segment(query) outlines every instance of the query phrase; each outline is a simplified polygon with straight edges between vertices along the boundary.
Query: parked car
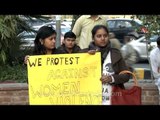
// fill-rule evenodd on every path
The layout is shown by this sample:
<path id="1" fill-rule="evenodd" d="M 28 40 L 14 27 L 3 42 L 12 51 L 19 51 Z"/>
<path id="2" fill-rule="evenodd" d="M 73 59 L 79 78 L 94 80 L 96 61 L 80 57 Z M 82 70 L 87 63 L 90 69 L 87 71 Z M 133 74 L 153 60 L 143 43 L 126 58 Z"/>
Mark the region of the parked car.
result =
<path id="1" fill-rule="evenodd" d="M 64 21 L 61 23 L 65 25 L 71 29 L 72 21 Z"/>
<path id="2" fill-rule="evenodd" d="M 34 47 L 34 42 L 36 35 L 36 34 L 37 33 L 24 31 L 17 36 L 20 37 L 22 44 L 20 47 L 20 49 L 29 49 Z"/>
<path id="3" fill-rule="evenodd" d="M 20 37 L 22 42 L 24 43 L 21 45 L 21 49 L 32 48 L 33 48 L 34 44 L 34 41 L 36 36 L 36 32 L 28 32 L 24 31 L 17 36 Z M 51 26 L 55 29 L 56 29 L 56 25 L 55 22 L 49 22 L 41 25 L 33 26 L 33 29 L 36 31 L 38 31 L 40 27 L 45 26 Z M 70 28 L 63 24 L 61 24 L 61 45 L 62 43 L 64 38 L 64 34 L 72 29 L 70 29 Z"/>
<path id="4" fill-rule="evenodd" d="M 124 40 L 124 36 L 128 35 L 132 37 L 132 39 L 137 39 L 143 36 L 147 31 L 147 29 L 143 26 L 142 21 L 135 19 L 118 18 L 117 18 L 115 19 L 108 19 L 107 22 L 109 30 L 109 31 L 114 33 L 117 39 L 119 39 L 121 43 L 124 43 L 123 38 Z"/>
<path id="5" fill-rule="evenodd" d="M 157 44 L 155 39 L 152 39 L 153 36 L 147 40 L 145 36 L 142 36 L 142 37 L 136 40 L 132 40 L 129 44 L 133 46 L 133 47 L 136 51 L 138 57 L 138 61 L 145 60 L 146 60 L 148 59 L 147 54 L 147 50 L 148 52 L 148 56 L 150 51 L 150 50 L 154 48 L 155 46 L 156 48 L 156 44 Z"/>
<path id="6" fill-rule="evenodd" d="M 28 24 L 30 27 L 36 26 L 40 26 L 48 22 L 51 22 L 51 20 L 42 18 L 36 18 L 28 19 L 26 18 L 25 20 Z"/>
<path id="7" fill-rule="evenodd" d="M 70 26 L 67 25 L 63 23 L 61 23 L 61 31 L 63 35 L 67 32 L 71 30 Z M 56 22 L 49 22 L 42 25 L 43 26 L 51 26 L 56 29 Z"/>

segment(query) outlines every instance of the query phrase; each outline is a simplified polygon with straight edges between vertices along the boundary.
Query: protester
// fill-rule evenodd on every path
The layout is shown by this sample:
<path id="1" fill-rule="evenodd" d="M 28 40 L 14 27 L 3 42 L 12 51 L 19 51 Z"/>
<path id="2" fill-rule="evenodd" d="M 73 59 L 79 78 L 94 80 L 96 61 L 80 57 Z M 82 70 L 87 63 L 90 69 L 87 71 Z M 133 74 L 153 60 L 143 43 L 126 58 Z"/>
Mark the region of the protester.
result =
<path id="1" fill-rule="evenodd" d="M 150 62 L 152 70 L 153 76 L 155 80 L 155 84 L 157 85 L 159 92 L 160 95 L 160 37 L 158 37 L 157 40 L 157 47 L 153 49 L 150 53 Z"/>
<path id="2" fill-rule="evenodd" d="M 112 86 L 112 85 L 116 85 L 124 89 L 124 83 L 129 81 L 130 75 L 126 74 L 123 74 L 119 75 L 120 72 L 124 70 L 128 70 L 128 69 L 122 56 L 120 51 L 118 49 L 112 48 L 111 49 L 111 44 L 109 40 L 109 32 L 107 27 L 103 25 L 96 25 L 92 30 L 92 38 L 93 40 L 90 44 L 88 48 L 83 50 L 84 52 L 89 50 L 93 50 L 98 51 L 101 53 L 102 73 L 102 75 L 100 79 L 102 82 L 102 94 L 103 94 L 102 98 L 103 103 L 101 104 L 109 105 L 111 104 Z"/>
<path id="3" fill-rule="evenodd" d="M 56 48 L 55 46 L 56 40 L 56 31 L 51 27 L 46 26 L 42 26 L 38 31 L 36 37 L 34 41 L 34 48 L 32 56 L 33 55 L 40 55 L 51 54 L 55 54 L 59 53 Z M 27 61 L 29 57 L 29 55 L 26 55 L 24 61 L 25 64 L 27 64 Z"/>
<path id="4" fill-rule="evenodd" d="M 60 53 L 64 54 L 69 53 L 77 53 L 82 49 L 77 45 L 76 44 L 75 39 L 76 41 L 76 36 L 73 32 L 69 31 L 70 32 L 65 33 L 64 38 L 64 40 L 61 46 L 56 49 L 58 49 Z"/>

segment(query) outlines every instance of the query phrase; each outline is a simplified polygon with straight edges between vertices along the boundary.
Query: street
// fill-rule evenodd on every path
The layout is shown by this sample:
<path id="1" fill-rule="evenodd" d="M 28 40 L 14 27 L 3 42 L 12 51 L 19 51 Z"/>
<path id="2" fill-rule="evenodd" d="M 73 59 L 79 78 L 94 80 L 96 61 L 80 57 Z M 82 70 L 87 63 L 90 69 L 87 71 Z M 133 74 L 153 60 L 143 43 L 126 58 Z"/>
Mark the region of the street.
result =
<path id="1" fill-rule="evenodd" d="M 144 62 L 140 62 L 133 65 L 134 68 L 145 68 L 150 69 L 150 65 L 149 65 L 148 61 L 142 61 Z"/>

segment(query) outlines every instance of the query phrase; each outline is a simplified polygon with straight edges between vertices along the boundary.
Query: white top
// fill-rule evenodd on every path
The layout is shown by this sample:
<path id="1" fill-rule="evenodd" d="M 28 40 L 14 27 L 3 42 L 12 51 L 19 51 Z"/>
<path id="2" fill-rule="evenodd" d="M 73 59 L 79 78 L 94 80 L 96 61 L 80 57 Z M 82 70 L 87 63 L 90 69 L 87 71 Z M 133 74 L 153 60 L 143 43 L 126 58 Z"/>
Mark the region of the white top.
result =
<path id="1" fill-rule="evenodd" d="M 160 78 L 160 73 L 158 73 L 158 67 L 160 67 L 160 48 L 157 47 L 153 49 L 150 53 L 150 62 L 152 69 L 154 78 L 156 79 Z"/>
<path id="2" fill-rule="evenodd" d="M 107 84 L 102 84 L 102 104 L 105 105 L 111 105 L 111 100 L 112 86 L 110 84 L 106 83 Z M 109 52 L 103 64 L 103 74 L 108 75 L 113 75 L 114 73 L 113 68 L 112 70 L 111 60 L 111 56 L 110 52 Z M 113 80 L 113 77 L 112 78 Z"/>

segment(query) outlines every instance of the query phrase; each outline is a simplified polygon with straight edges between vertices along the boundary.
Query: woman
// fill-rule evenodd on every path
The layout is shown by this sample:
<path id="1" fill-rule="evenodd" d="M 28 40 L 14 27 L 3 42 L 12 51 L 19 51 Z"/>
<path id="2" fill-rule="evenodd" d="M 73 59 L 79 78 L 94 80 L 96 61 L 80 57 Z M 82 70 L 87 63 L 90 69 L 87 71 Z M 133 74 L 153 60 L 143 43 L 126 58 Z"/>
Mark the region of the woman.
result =
<path id="1" fill-rule="evenodd" d="M 40 28 L 37 33 L 34 43 L 35 44 L 33 54 L 38 55 L 49 54 L 53 54 L 57 52 L 56 49 L 55 45 L 56 41 L 56 32 L 52 27 L 44 26 Z"/>
<path id="2" fill-rule="evenodd" d="M 102 99 L 103 103 L 101 104 L 105 104 L 110 105 L 111 98 L 111 94 L 112 87 L 110 86 L 114 85 L 117 85 L 122 88 L 124 88 L 123 82 L 124 83 L 129 81 L 130 74 L 123 74 L 119 75 L 120 72 L 124 70 L 128 70 L 124 60 L 123 59 L 121 54 L 119 50 L 115 48 L 111 48 L 111 45 L 109 39 L 109 32 L 106 26 L 100 25 L 96 25 L 92 30 L 92 37 L 93 41 L 91 42 L 89 46 L 85 51 L 91 50 L 95 50 L 101 52 L 102 70 L 102 76 L 100 79 L 102 82 L 103 89 L 102 87 L 103 101 Z"/>
<path id="3" fill-rule="evenodd" d="M 59 53 L 55 46 L 56 40 L 56 31 L 51 27 L 46 26 L 42 26 L 38 31 L 36 37 L 34 41 L 34 46 L 33 55 L 38 55 L 53 54 L 57 54 Z M 24 63 L 27 64 L 27 61 L 29 57 L 29 55 L 27 55 L 26 57 L 25 55 Z"/>

